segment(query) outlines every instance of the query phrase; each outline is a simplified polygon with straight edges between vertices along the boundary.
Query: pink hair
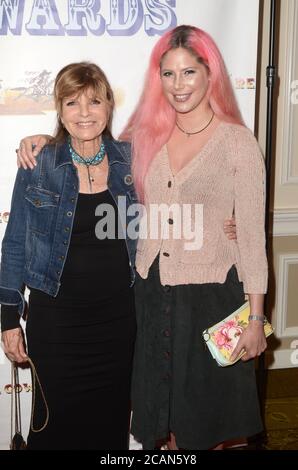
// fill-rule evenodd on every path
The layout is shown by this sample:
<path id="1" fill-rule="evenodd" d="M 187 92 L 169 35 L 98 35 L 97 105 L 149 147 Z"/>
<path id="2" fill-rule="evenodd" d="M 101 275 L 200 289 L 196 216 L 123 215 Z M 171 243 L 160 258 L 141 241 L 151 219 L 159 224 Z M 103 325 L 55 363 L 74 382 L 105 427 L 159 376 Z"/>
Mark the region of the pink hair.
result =
<path id="1" fill-rule="evenodd" d="M 142 94 L 138 104 L 121 135 L 120 139 L 132 141 L 132 165 L 135 185 L 140 201 L 144 200 L 144 182 L 149 167 L 152 160 L 162 147 L 169 139 L 175 125 L 175 111 L 168 102 L 163 93 L 160 76 L 160 65 L 165 53 L 174 48 L 184 47 L 194 54 L 210 69 L 210 83 L 208 92 L 210 104 L 216 115 L 223 120 L 243 125 L 243 121 L 234 94 L 223 59 L 213 39 L 205 32 L 193 26 L 179 26 L 163 35 L 153 48 Z"/>

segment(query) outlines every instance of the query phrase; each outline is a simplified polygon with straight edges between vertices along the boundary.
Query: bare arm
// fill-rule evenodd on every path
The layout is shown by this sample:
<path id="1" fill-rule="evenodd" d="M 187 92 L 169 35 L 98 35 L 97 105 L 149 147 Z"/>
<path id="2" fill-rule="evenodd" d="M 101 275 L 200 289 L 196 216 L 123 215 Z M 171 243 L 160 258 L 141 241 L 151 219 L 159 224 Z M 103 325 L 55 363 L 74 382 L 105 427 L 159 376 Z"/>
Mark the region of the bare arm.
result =
<path id="1" fill-rule="evenodd" d="M 21 140 L 19 147 L 16 151 L 17 153 L 17 163 L 18 167 L 22 167 L 25 169 L 29 168 L 33 169 L 36 164 L 36 157 L 41 150 L 50 140 L 52 136 L 46 135 L 35 135 L 29 136 Z"/>

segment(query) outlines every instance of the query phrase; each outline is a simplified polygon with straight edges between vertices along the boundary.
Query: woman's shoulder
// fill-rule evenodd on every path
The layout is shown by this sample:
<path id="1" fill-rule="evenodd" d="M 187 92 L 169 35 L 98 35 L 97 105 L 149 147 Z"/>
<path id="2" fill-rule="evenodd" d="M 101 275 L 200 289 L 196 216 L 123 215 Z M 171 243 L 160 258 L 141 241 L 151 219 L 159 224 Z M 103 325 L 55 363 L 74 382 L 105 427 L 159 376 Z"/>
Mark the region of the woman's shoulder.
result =
<path id="1" fill-rule="evenodd" d="M 121 140 L 112 139 L 112 141 L 114 144 L 115 145 L 122 149 L 126 148 L 124 149 L 131 151 L 131 143 L 127 141 Z"/>
<path id="2" fill-rule="evenodd" d="M 224 123 L 225 129 L 226 129 L 225 136 L 225 142 L 228 146 L 230 153 L 231 158 L 235 165 L 241 164 L 242 166 L 244 165 L 259 164 L 263 165 L 264 159 L 262 151 L 256 138 L 251 130 L 247 127 L 243 125 L 232 123 Z"/>
<path id="3" fill-rule="evenodd" d="M 35 161 L 36 161 L 36 165 L 32 171 L 33 175 L 37 173 L 38 175 L 41 171 L 51 172 L 55 167 L 61 163 L 66 163 L 69 159 L 71 162 L 71 158 L 68 154 L 67 148 L 68 144 L 65 142 L 50 142 L 43 146 L 43 147 L 37 155 Z"/>
<path id="4" fill-rule="evenodd" d="M 229 137 L 240 144 L 249 143 L 256 145 L 258 145 L 257 141 L 253 133 L 249 128 L 244 125 L 234 123 L 230 122 L 223 122 L 222 120 L 222 124 L 226 132 L 225 133 L 227 137 Z"/>
<path id="5" fill-rule="evenodd" d="M 54 155 L 57 151 L 57 149 L 58 147 L 63 145 L 63 143 L 59 143 L 55 142 L 56 143 L 48 143 L 42 147 L 42 148 L 38 154 L 36 159 L 37 163 L 39 159 L 43 159 L 45 156 Z"/>
<path id="6" fill-rule="evenodd" d="M 46 144 L 41 151 L 41 152 L 44 151 L 44 153 L 54 153 L 56 152 L 58 147 L 61 146 L 63 146 L 67 143 L 65 142 L 52 142 L 54 143 L 49 142 L 51 143 Z"/>
<path id="7" fill-rule="evenodd" d="M 114 139 L 112 139 L 108 138 L 110 139 L 105 139 L 105 143 L 106 145 L 114 147 L 118 152 L 120 152 L 124 159 L 130 162 L 131 160 L 131 143 L 127 141 L 122 141 Z"/>

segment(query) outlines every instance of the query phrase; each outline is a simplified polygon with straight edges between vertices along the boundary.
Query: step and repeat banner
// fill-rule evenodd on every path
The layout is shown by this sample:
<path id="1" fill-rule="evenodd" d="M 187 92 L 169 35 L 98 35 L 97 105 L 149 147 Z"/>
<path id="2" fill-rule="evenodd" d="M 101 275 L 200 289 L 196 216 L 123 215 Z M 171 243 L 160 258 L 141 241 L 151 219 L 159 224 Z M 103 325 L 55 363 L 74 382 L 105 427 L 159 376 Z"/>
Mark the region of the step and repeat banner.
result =
<path id="1" fill-rule="evenodd" d="M 117 137 L 137 102 L 151 50 L 158 38 L 165 32 L 180 24 L 192 24 L 205 30 L 213 36 L 223 54 L 246 123 L 253 130 L 254 122 L 259 0 L 244 1 L 240 0 L 0 0 L 0 224 L 0 244 L 9 217 L 11 193 L 17 168 L 15 151 L 22 136 L 40 133 L 50 134 L 54 130 L 56 115 L 54 109 L 52 95 L 53 82 L 58 71 L 68 63 L 86 60 L 97 63 L 106 73 L 115 92 L 116 104 L 113 133 Z M 11 390 L 10 365 L 0 347 L 0 449 L 8 449 L 10 434 L 10 404 Z M 19 389 L 23 414 L 23 432 L 27 434 L 31 405 L 31 381 L 28 370 L 21 370 Z M 138 448 L 132 439 L 130 448 Z"/>

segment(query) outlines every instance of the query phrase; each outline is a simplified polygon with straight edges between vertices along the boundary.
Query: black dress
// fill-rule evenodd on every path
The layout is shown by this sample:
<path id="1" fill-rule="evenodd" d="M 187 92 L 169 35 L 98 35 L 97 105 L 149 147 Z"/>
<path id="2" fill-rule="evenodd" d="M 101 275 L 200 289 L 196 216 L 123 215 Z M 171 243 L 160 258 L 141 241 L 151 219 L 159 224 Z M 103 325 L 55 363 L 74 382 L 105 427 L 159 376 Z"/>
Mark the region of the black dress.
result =
<path id="1" fill-rule="evenodd" d="M 234 265 L 227 274 L 226 280 L 223 284 L 217 283 L 178 285 L 173 287 L 160 285 L 159 264 L 157 257 L 149 271 L 148 279 L 143 279 L 137 274 L 135 293 L 137 316 L 137 337 L 135 350 L 132 392 L 132 434 L 142 442 L 145 449 L 153 449 L 157 440 L 167 438 L 170 431 L 174 432 L 178 448 L 205 450 L 227 440 L 246 437 L 256 434 L 262 430 L 262 424 L 258 402 L 254 365 L 254 361 L 242 362 L 241 360 L 229 367 L 219 367 L 206 347 L 202 337 L 203 330 L 222 320 L 244 303 L 243 287 L 238 278 Z"/>
<path id="2" fill-rule="evenodd" d="M 97 194 L 79 194 L 70 246 L 64 268 L 59 292 L 56 299 L 38 290 L 31 289 L 29 301 L 29 311 L 26 329 L 28 352 L 36 367 L 49 408 L 50 415 L 48 424 L 42 432 L 37 433 L 30 431 L 28 439 L 28 449 L 127 449 L 129 436 L 131 370 L 135 336 L 135 316 L 133 290 L 130 286 L 130 273 L 127 250 L 123 239 L 98 239 L 95 235 L 95 225 L 99 219 L 95 214 L 95 208 L 101 203 L 112 204 L 117 216 L 117 208 L 108 190 Z M 45 407 L 38 392 L 34 415 L 34 427 L 37 428 L 43 424 L 45 415 Z"/>

